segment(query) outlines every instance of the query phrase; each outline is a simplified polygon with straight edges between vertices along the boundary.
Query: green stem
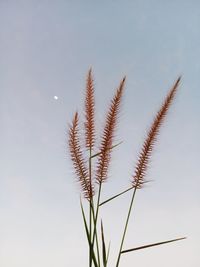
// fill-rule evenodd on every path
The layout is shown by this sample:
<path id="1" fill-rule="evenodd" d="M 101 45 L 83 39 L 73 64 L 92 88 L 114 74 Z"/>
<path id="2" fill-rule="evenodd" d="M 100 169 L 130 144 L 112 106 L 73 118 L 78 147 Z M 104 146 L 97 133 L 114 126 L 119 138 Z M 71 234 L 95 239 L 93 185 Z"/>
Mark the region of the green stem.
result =
<path id="1" fill-rule="evenodd" d="M 98 195 L 97 202 L 96 213 L 94 219 L 94 227 L 93 238 L 92 243 L 93 245 L 96 240 L 97 251 L 97 255 L 99 267 L 100 265 L 100 257 L 99 248 L 98 241 L 97 226 L 98 215 L 99 211 L 100 197 L 101 193 L 102 183 L 100 183 L 99 186 Z"/>
<path id="2" fill-rule="evenodd" d="M 82 214 L 85 228 L 86 233 L 89 246 L 91 249 L 91 256 L 95 267 L 99 267 L 98 263 L 97 262 L 95 254 L 93 248 L 90 238 L 89 230 L 86 219 L 85 214 L 81 200 L 80 198 L 80 202 Z"/>
<path id="3" fill-rule="evenodd" d="M 97 258 L 99 267 L 100 267 L 100 256 L 99 249 L 98 238 L 98 234 L 96 233 L 95 237 L 96 241 L 97 253 Z"/>
<path id="4" fill-rule="evenodd" d="M 121 254 L 122 250 L 125 237 L 127 229 L 130 216 L 134 200 L 137 188 L 135 187 L 134 191 L 133 192 L 132 198 L 130 204 L 127 217 L 124 230 L 121 242 L 118 256 L 116 266 L 117 267 L 119 266 L 120 258 L 121 258 Z"/>
<path id="5" fill-rule="evenodd" d="M 98 196 L 97 200 L 96 213 L 94 212 L 94 208 L 93 210 L 93 214 L 94 226 L 93 233 L 92 242 L 92 246 L 94 246 L 94 242 L 96 241 L 97 255 L 99 267 L 100 265 L 100 257 L 99 248 L 98 241 L 97 226 L 98 215 L 99 209 L 100 198 L 101 190 L 102 183 L 99 184 Z"/>
<path id="6" fill-rule="evenodd" d="M 99 251 L 98 238 L 97 231 L 96 226 L 97 228 L 97 221 L 98 213 L 100 198 L 100 190 L 98 195 L 97 210 L 96 214 L 95 215 L 94 206 L 93 197 L 91 198 L 90 203 L 90 235 L 92 247 L 91 245 L 90 250 L 90 267 L 92 267 L 92 261 L 91 252 L 94 251 L 94 244 L 96 240 L 97 256 L 98 262 L 98 266 L 100 267 L 100 256 Z M 92 151 L 90 150 L 89 166 L 89 170 L 90 186 L 90 190 L 92 190 Z M 93 235 L 92 232 L 92 222 L 93 222 L 93 231 Z M 92 217 L 93 217 L 93 221 L 92 221 Z"/>
<path id="7" fill-rule="evenodd" d="M 91 206 L 93 201 L 92 197 L 89 202 L 89 212 L 90 210 L 89 214 L 90 212 L 89 221 L 89 230 L 90 240 L 92 243 L 92 206 Z M 92 152 L 90 147 L 89 167 L 89 171 L 90 187 L 90 191 L 91 193 L 92 185 L 92 171 L 91 160 L 91 156 Z M 89 252 L 89 266 L 92 267 L 92 249 L 90 245 Z"/>

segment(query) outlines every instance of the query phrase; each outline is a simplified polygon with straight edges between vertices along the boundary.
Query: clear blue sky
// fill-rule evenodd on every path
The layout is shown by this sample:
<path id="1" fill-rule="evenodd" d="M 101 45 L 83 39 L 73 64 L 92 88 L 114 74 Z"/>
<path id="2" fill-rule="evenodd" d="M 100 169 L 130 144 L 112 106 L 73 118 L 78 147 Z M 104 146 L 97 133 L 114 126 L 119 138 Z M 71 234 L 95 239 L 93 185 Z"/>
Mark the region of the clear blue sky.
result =
<path id="1" fill-rule="evenodd" d="M 0 88 L 1 92 L 0 105 L 1 132 L 0 175 L 0 267 L 68 267 L 87 266 L 86 238 L 84 234 L 79 205 L 79 188 L 75 181 L 68 155 L 66 139 L 67 127 L 75 110 L 82 108 L 86 73 L 92 65 L 95 78 L 98 128 L 101 128 L 106 108 L 115 89 L 123 75 L 127 75 L 126 90 L 116 140 L 125 142 L 115 152 L 108 182 L 105 186 L 104 198 L 128 187 L 138 153 L 152 119 L 168 90 L 178 76 L 182 74 L 182 81 L 175 101 L 159 137 L 147 178 L 154 181 L 138 193 L 125 247 L 130 247 L 186 235 L 188 240 L 127 255 L 122 258 L 122 267 L 135 266 L 142 267 L 151 266 L 198 267 L 200 263 L 199 253 L 200 235 L 200 180 L 199 162 L 200 144 L 199 140 L 200 124 L 200 1 L 170 0 L 97 1 L 35 0 L 13 1 L 0 0 Z M 130 193 L 105 207 L 101 215 L 105 217 L 107 241 L 111 240 L 111 267 L 113 262 L 129 201 Z M 54 100 L 54 95 L 58 95 L 58 100 Z"/>

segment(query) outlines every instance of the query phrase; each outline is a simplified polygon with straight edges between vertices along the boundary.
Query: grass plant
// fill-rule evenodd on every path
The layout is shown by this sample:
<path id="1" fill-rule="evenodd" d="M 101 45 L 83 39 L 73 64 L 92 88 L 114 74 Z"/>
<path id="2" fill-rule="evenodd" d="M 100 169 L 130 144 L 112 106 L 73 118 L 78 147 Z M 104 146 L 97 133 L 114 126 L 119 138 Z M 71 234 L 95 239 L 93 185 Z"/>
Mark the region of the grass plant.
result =
<path id="1" fill-rule="evenodd" d="M 185 237 L 177 238 L 170 240 L 154 243 L 132 248 L 124 248 L 124 243 L 128 228 L 130 215 L 133 210 L 133 206 L 137 191 L 142 189 L 145 183 L 147 183 L 146 174 L 155 144 L 158 137 L 161 126 L 173 101 L 180 83 L 180 76 L 169 91 L 155 117 L 145 139 L 138 157 L 138 160 L 134 169 L 130 186 L 125 190 L 103 201 L 101 199 L 102 192 L 105 182 L 108 178 L 108 172 L 113 150 L 122 143 L 115 144 L 114 141 L 122 99 L 124 94 L 126 77 L 121 80 L 117 89 L 110 103 L 105 120 L 105 124 L 102 132 L 100 145 L 98 149 L 96 143 L 97 135 L 95 126 L 95 97 L 94 82 L 91 68 L 87 73 L 86 86 L 85 101 L 84 120 L 83 124 L 84 130 L 84 136 L 85 141 L 83 146 L 81 141 L 80 130 L 79 113 L 75 112 L 72 122 L 69 127 L 68 141 L 69 151 L 74 168 L 80 187 L 81 192 L 80 203 L 84 226 L 88 244 L 88 263 L 89 267 L 107 267 L 109 258 L 110 244 L 106 244 L 105 239 L 103 220 L 99 215 L 99 210 L 107 203 L 119 197 L 132 189 L 132 194 L 124 227 L 117 255 L 115 267 L 119 267 L 122 255 L 131 252 L 165 244 L 185 239 Z M 88 208 L 82 203 L 85 198 Z"/>

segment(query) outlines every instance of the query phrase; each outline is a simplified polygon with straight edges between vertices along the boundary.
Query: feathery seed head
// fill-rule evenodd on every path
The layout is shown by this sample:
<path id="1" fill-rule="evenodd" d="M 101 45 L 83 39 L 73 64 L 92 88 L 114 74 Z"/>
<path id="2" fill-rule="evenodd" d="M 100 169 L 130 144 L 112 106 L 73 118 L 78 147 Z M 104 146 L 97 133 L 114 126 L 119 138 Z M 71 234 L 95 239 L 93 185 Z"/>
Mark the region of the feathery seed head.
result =
<path id="1" fill-rule="evenodd" d="M 179 84 L 180 82 L 181 77 L 179 77 L 172 88 L 167 95 L 160 109 L 157 113 L 152 124 L 148 133 L 146 139 L 143 144 L 142 149 L 139 155 L 138 161 L 136 165 L 135 172 L 133 176 L 132 186 L 139 189 L 142 188 L 142 187 L 145 182 L 145 180 L 144 180 L 148 166 L 156 140 L 158 136 L 160 128 L 166 116 L 168 110 L 173 100 Z"/>
<path id="2" fill-rule="evenodd" d="M 87 76 L 86 87 L 85 109 L 85 136 L 86 148 L 90 150 L 94 147 L 95 139 L 95 121 L 94 117 L 95 109 L 94 88 L 92 73 L 92 69 L 90 69 Z"/>
<path id="3" fill-rule="evenodd" d="M 98 158 L 97 166 L 96 179 L 98 183 L 102 183 L 103 182 L 107 179 L 108 169 L 111 157 L 111 151 L 109 148 L 113 147 L 112 146 L 115 132 L 117 121 L 118 116 L 120 108 L 120 105 L 124 89 L 124 86 L 126 77 L 124 77 L 120 83 L 120 84 L 112 100 L 107 114 L 105 126 L 103 133 L 100 149 L 101 153 Z"/>
<path id="4" fill-rule="evenodd" d="M 79 123 L 78 112 L 76 112 L 73 119 L 72 123 L 69 129 L 69 141 L 68 141 L 71 158 L 75 171 L 76 174 L 81 186 L 81 188 L 85 197 L 86 198 L 90 200 L 94 193 L 93 187 L 90 183 L 89 177 L 82 151 L 81 150 L 79 138 L 79 134 L 78 123 Z"/>

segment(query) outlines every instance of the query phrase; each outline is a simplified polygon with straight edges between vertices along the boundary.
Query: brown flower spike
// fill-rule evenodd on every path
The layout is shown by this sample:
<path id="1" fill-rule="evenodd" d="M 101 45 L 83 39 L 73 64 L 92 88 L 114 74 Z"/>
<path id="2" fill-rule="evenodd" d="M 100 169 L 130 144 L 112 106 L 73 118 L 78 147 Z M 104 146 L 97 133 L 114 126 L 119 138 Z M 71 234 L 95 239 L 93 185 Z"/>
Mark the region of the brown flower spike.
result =
<path id="1" fill-rule="evenodd" d="M 85 108 L 85 132 L 86 148 L 90 150 L 91 151 L 94 146 L 95 140 L 95 123 L 94 114 L 95 110 L 94 89 L 92 73 L 92 69 L 90 69 L 88 73 L 86 85 L 86 89 Z"/>
<path id="2" fill-rule="evenodd" d="M 78 112 L 76 112 L 73 119 L 72 124 L 69 129 L 69 147 L 71 158 L 72 161 L 75 169 L 76 174 L 81 185 L 82 190 L 84 195 L 86 199 L 91 199 L 91 198 L 93 194 L 93 189 L 90 185 L 90 182 L 88 173 L 83 156 L 83 154 L 81 150 L 79 138 L 79 132 L 78 125 L 79 121 L 78 116 Z"/>
<path id="3" fill-rule="evenodd" d="M 136 165 L 135 172 L 133 176 L 132 186 L 135 188 L 141 188 L 145 182 L 144 179 L 153 148 L 156 140 L 159 133 L 160 127 L 162 124 L 169 108 L 173 100 L 179 84 L 181 77 L 179 77 L 165 99 L 165 100 L 160 109 L 157 113 L 148 133 L 141 150 L 138 161 Z"/>
<path id="4" fill-rule="evenodd" d="M 103 133 L 102 140 L 100 148 L 101 153 L 98 158 L 97 166 L 96 179 L 98 183 L 100 183 L 104 182 L 107 178 L 107 176 L 109 164 L 111 157 L 111 149 L 113 142 L 115 130 L 117 122 L 117 119 L 119 111 L 121 101 L 124 89 L 124 86 L 126 77 L 124 77 L 119 86 L 111 102 L 111 104 L 108 112 L 107 115 L 105 127 Z"/>

